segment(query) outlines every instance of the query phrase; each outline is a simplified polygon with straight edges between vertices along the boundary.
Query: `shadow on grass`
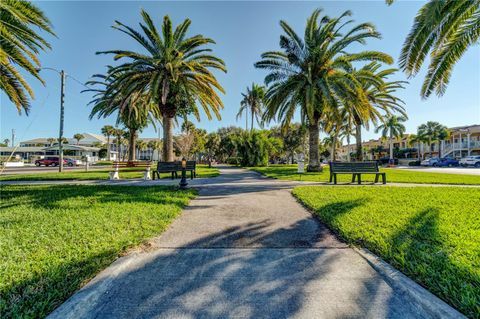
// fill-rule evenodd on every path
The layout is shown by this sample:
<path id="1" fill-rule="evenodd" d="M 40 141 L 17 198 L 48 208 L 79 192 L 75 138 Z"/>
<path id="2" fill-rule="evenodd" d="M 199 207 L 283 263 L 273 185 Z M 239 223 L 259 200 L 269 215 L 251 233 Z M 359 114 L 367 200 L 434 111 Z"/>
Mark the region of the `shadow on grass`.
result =
<path id="1" fill-rule="evenodd" d="M 322 221 L 326 222 L 331 227 L 347 242 L 358 244 L 367 248 L 379 255 L 398 269 L 469 317 L 478 318 L 480 313 L 480 276 L 470 268 L 461 265 L 461 260 L 456 260 L 451 257 L 453 249 L 461 249 L 457 247 L 449 247 L 446 243 L 448 234 L 440 235 L 438 222 L 440 211 L 436 208 L 430 207 L 418 212 L 408 221 L 407 225 L 398 229 L 393 236 L 385 239 L 385 245 L 380 245 L 368 238 L 350 237 L 346 234 L 339 224 L 338 218 L 349 213 L 352 209 L 365 204 L 366 200 L 354 200 L 337 202 L 325 205 L 316 210 Z"/>

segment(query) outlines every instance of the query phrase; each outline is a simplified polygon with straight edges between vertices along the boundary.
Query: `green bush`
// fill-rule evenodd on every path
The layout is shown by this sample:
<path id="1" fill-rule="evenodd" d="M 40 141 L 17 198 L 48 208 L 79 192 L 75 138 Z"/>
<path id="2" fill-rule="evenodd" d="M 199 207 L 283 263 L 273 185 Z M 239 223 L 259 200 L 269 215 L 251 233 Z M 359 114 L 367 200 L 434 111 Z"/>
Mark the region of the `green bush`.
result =
<path id="1" fill-rule="evenodd" d="M 237 145 L 238 153 L 242 155 L 239 163 L 243 166 L 266 166 L 268 163 L 269 151 L 271 148 L 271 142 L 265 133 L 258 131 L 254 131 L 243 134 L 239 140 Z"/>

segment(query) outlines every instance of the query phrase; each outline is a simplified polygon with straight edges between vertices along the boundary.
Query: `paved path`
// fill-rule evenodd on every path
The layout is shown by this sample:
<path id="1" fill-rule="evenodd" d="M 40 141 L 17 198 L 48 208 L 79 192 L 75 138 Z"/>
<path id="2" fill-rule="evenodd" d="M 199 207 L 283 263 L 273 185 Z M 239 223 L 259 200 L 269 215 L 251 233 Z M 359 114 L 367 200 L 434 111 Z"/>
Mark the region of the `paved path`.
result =
<path id="1" fill-rule="evenodd" d="M 200 195 L 169 228 L 165 233 L 151 241 L 150 245 L 117 260 L 52 314 L 51 318 L 308 318 L 416 318 L 429 317 L 427 312 L 418 307 L 408 296 L 394 288 L 355 251 L 340 241 L 297 202 L 289 193 L 293 183 L 264 178 L 253 172 L 236 168 L 223 168 L 219 177 L 203 183 L 200 189 Z"/>

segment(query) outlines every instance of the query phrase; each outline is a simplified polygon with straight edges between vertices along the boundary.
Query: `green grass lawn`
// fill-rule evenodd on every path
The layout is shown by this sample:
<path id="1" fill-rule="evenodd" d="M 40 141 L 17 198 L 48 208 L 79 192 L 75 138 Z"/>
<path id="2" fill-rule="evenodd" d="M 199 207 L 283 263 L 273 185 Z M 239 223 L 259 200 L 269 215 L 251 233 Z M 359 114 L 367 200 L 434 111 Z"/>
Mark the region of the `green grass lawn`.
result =
<path id="1" fill-rule="evenodd" d="M 312 209 L 316 215 L 347 242 L 366 247 L 455 307 L 469 317 L 480 318 L 480 188 L 436 187 L 389 187 L 373 188 L 366 186 L 355 187 L 343 186 L 303 186 L 294 188 L 293 194 L 308 207 Z"/>
<path id="2" fill-rule="evenodd" d="M 0 176 L 0 181 L 9 181 L 42 180 L 104 180 L 109 178 L 109 173 L 112 169 L 93 169 L 87 172 L 82 170 L 76 171 L 66 171 L 62 173 L 54 172 L 44 173 L 28 174 L 8 175 Z M 210 168 L 206 165 L 197 165 L 197 177 L 200 178 L 214 177 L 219 175 L 219 170 L 214 167 Z M 131 171 L 127 168 L 120 171 L 120 179 L 128 179 L 143 178 L 143 171 Z M 170 178 L 171 174 L 164 173 L 160 175 L 163 178 Z M 190 176 L 188 172 L 186 176 Z"/>
<path id="3" fill-rule="evenodd" d="M 434 173 L 410 171 L 400 169 L 388 168 L 381 168 L 381 172 L 386 172 L 387 178 L 387 182 L 408 183 L 454 184 L 467 184 L 469 185 L 480 184 L 480 176 L 454 174 Z M 315 181 L 320 182 L 329 182 L 329 167 L 324 167 L 323 172 L 317 173 L 305 173 L 300 176 L 297 172 L 297 165 L 272 165 L 267 167 L 255 167 L 249 168 L 266 176 L 278 179 L 289 180 Z M 351 182 L 351 175 L 338 175 L 338 182 Z M 362 182 L 374 182 L 374 175 L 362 175 Z"/>
<path id="4" fill-rule="evenodd" d="M 136 246 L 148 239 L 161 233 L 195 194 L 193 190 L 185 191 L 177 191 L 170 187 L 84 186 L 0 186 L 1 201 L 0 206 L 0 318 L 43 318 L 64 301 L 84 283 L 107 266 L 130 247 Z"/>

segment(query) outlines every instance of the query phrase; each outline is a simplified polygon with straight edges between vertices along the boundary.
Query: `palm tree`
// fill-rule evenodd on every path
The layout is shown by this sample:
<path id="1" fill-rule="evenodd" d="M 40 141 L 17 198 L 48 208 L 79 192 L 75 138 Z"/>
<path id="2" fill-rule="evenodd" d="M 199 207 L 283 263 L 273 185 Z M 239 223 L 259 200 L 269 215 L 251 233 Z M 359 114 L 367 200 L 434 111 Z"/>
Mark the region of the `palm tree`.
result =
<path id="1" fill-rule="evenodd" d="M 8 146 L 8 145 L 10 142 L 11 141 L 7 138 L 3 140 L 3 144 L 4 143 L 7 148 Z"/>
<path id="2" fill-rule="evenodd" d="M 140 156 L 141 151 L 145 150 L 147 147 L 147 143 L 143 140 L 139 139 L 141 140 L 137 140 L 136 145 L 136 147 L 138 151 L 138 155 L 140 155 L 137 157 L 141 157 Z"/>
<path id="3" fill-rule="evenodd" d="M 82 92 L 94 92 L 93 100 L 90 103 L 93 107 L 89 117 L 91 119 L 96 116 L 99 118 L 105 118 L 113 114 L 117 115 L 116 125 L 122 123 L 129 131 L 129 153 L 128 161 L 134 161 L 135 157 L 136 149 L 135 145 L 138 132 L 144 129 L 149 123 L 155 125 L 154 119 L 159 116 L 159 110 L 157 105 L 153 103 L 149 95 L 140 92 L 135 92 L 128 94 L 119 90 L 114 84 L 122 74 L 118 73 L 111 73 L 113 68 L 109 68 L 107 75 L 95 74 L 92 80 L 87 82 L 92 88 Z"/>
<path id="4" fill-rule="evenodd" d="M 410 32 L 403 46 L 400 58 L 400 65 L 409 77 L 415 76 L 419 72 L 428 55 L 429 58 L 428 71 L 421 89 L 421 97 L 428 98 L 434 90 L 438 96 L 444 95 L 455 65 L 469 48 L 479 43 L 480 31 L 480 0 L 446 0 L 442 1 L 430 0 L 420 9 L 416 16 Z M 386 0 L 390 3 L 394 0 Z"/>
<path id="5" fill-rule="evenodd" d="M 128 60 L 111 70 L 111 75 L 116 77 L 111 90 L 128 97 L 132 94 L 147 94 L 151 100 L 159 109 L 162 118 L 164 135 L 163 154 L 165 161 L 173 161 L 173 119 L 179 114 L 185 114 L 187 110 L 194 108 L 195 113 L 195 101 L 201 105 L 208 119 L 212 119 L 212 113 L 220 120 L 219 110 L 223 108 L 223 104 L 217 92 L 225 93 L 211 69 L 226 72 L 224 61 L 210 54 L 212 50 L 205 46 L 216 42 L 199 34 L 188 38 L 187 34 L 191 21 L 187 19 L 173 30 L 172 23 L 168 16 L 164 17 L 161 32 L 158 31 L 150 16 L 146 11 L 142 10 L 143 23 L 140 23 L 141 31 L 136 30 L 116 20 L 114 28 L 128 35 L 138 43 L 146 52 L 137 52 L 122 50 L 117 50 L 98 52 L 98 54 L 114 54 L 114 60 Z"/>
<path id="6" fill-rule="evenodd" d="M 410 146 L 415 146 L 417 150 L 417 154 L 418 160 L 424 159 L 423 158 L 423 154 L 421 154 L 420 150 L 420 146 L 427 141 L 424 136 L 415 134 L 411 134 L 409 137 L 408 142 Z"/>
<path id="7" fill-rule="evenodd" d="M 265 88 L 252 82 L 252 87 L 247 87 L 246 93 L 242 93 L 243 99 L 242 99 L 239 111 L 237 114 L 237 119 L 239 119 L 245 111 L 246 125 L 246 130 L 248 130 L 248 124 L 247 126 L 248 118 L 248 110 L 251 114 L 251 126 L 250 130 L 253 131 L 254 119 L 255 119 L 258 125 L 261 126 L 261 122 L 258 119 L 262 117 L 264 104 L 265 94 Z"/>
<path id="8" fill-rule="evenodd" d="M 393 138 L 398 138 L 402 137 L 405 132 L 406 128 L 402 123 L 406 122 L 407 118 L 403 116 L 389 115 L 384 118 L 383 123 L 375 128 L 375 134 L 382 130 L 382 138 L 389 138 L 389 152 L 390 158 L 389 156 L 390 161 L 393 161 Z"/>
<path id="9" fill-rule="evenodd" d="M 111 157 L 110 154 L 110 137 L 115 134 L 114 133 L 115 128 L 113 126 L 109 125 L 106 125 L 102 127 L 101 131 L 103 135 L 107 138 L 107 157 L 109 161 Z"/>
<path id="10" fill-rule="evenodd" d="M 434 141 L 439 141 L 440 143 L 440 139 L 448 134 L 446 133 L 447 129 L 446 127 L 437 122 L 432 121 L 428 121 L 428 122 L 419 126 L 417 130 L 417 135 L 423 136 L 428 142 L 429 148 L 429 154 L 432 158 L 432 149 Z M 439 146 L 439 158 L 441 155 L 440 144 Z"/>
<path id="11" fill-rule="evenodd" d="M 388 78 L 398 70 L 393 68 L 385 69 L 381 69 L 382 64 L 374 62 L 364 66 L 358 70 L 354 69 L 350 75 L 360 83 L 360 88 L 367 102 L 362 107 L 358 107 L 356 99 L 347 100 L 347 105 L 346 109 L 352 117 L 355 124 L 356 154 L 356 158 L 359 162 L 363 160 L 362 140 L 362 127 L 369 128 L 369 123 L 372 122 L 375 124 L 384 117 L 384 113 L 388 115 L 395 111 L 405 117 L 407 116 L 403 106 L 403 101 L 395 96 L 396 89 L 404 89 L 404 81 L 389 81 Z"/>
<path id="12" fill-rule="evenodd" d="M 162 148 L 162 144 L 160 140 L 150 140 L 147 145 L 149 149 L 151 149 L 152 150 L 150 158 L 152 161 L 154 152 L 156 149 L 159 153 L 160 156 L 160 150 Z M 159 156 L 158 156 L 159 159 L 161 157 Z"/>
<path id="13" fill-rule="evenodd" d="M 50 48 L 49 43 L 36 32 L 36 28 L 49 34 L 54 35 L 50 21 L 38 7 L 29 1 L 21 0 L 2 0 L 0 3 L 0 36 L 1 40 L 0 51 L 0 88 L 8 96 L 10 100 L 16 107 L 19 113 L 23 109 L 27 115 L 30 107 L 30 99 L 34 98 L 33 91 L 20 72 L 17 68 L 17 66 L 44 84 L 44 82 L 39 75 L 39 71 L 40 63 L 38 57 L 39 52 Z"/>
<path id="14" fill-rule="evenodd" d="M 81 140 L 85 138 L 84 135 L 83 135 L 79 133 L 75 134 L 73 137 L 76 141 L 77 139 L 77 145 L 79 144 L 80 140 Z"/>
<path id="15" fill-rule="evenodd" d="M 358 61 L 380 61 L 392 63 L 394 59 L 383 53 L 375 51 L 366 51 L 358 53 L 347 53 L 346 50 L 354 43 L 364 44 L 367 38 L 379 38 L 380 35 L 371 23 L 363 23 L 354 27 L 349 31 L 344 28 L 353 22 L 343 20 L 351 14 L 348 10 L 337 18 L 320 17 L 321 10 L 315 10 L 308 19 L 303 39 L 284 21 L 279 22 L 284 34 L 280 36 L 280 46 L 283 51 L 270 51 L 262 54 L 262 60 L 255 64 L 256 68 L 266 69 L 271 72 L 265 77 L 265 83 L 269 85 L 266 95 L 266 110 L 264 120 L 278 119 L 284 127 L 290 123 L 297 109 L 300 108 L 302 122 L 307 125 L 309 133 L 309 171 L 321 171 L 319 160 L 319 124 L 326 110 L 330 106 L 338 104 L 339 100 L 352 99 L 356 96 L 357 106 L 361 107 L 365 102 L 365 97 L 355 88 L 357 84 L 350 75 L 352 68 L 352 63 Z"/>
<path id="16" fill-rule="evenodd" d="M 121 160 L 120 159 L 121 151 L 122 137 L 123 137 L 125 133 L 124 130 L 118 128 L 114 128 L 112 131 L 112 135 L 115 137 L 116 149 L 118 155 L 117 161 Z"/>
<path id="17" fill-rule="evenodd" d="M 57 141 L 57 139 L 53 138 L 47 138 L 47 143 L 48 141 L 50 147 L 51 146 Z"/>

